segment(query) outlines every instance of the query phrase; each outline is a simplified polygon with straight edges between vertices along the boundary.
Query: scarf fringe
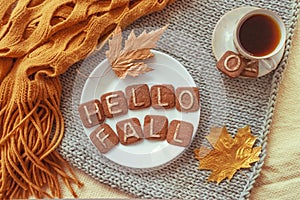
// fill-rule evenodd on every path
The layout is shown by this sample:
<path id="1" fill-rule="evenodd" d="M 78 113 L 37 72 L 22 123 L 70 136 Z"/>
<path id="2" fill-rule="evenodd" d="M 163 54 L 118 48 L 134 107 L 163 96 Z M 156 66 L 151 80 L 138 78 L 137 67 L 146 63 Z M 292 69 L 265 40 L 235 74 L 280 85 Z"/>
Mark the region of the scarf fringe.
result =
<path id="1" fill-rule="evenodd" d="M 1 154 L 0 175 L 0 199 L 23 198 L 28 198 L 31 196 L 38 198 L 48 198 L 61 197 L 59 178 L 61 178 L 76 199 L 77 196 L 71 184 L 75 184 L 80 188 L 83 184 L 79 182 L 69 165 L 55 150 L 59 145 L 63 137 L 64 127 L 63 118 L 59 108 L 60 95 L 52 92 L 53 95 L 47 98 L 39 98 L 33 102 L 30 101 L 17 103 L 13 101 L 7 102 L 1 102 L 0 120 L 1 124 L 1 131 L 0 150 Z M 59 85 L 59 79 L 53 77 L 52 84 Z M 51 89 L 50 84 L 46 84 L 45 88 Z"/>

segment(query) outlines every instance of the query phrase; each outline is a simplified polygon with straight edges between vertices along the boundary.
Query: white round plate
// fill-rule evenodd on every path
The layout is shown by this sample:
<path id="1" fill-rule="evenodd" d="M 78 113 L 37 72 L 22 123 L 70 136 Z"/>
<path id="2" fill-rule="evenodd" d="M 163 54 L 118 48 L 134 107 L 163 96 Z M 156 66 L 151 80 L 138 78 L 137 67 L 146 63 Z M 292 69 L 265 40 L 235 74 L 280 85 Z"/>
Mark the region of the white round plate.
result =
<path id="1" fill-rule="evenodd" d="M 195 82 L 185 68 L 175 59 L 163 53 L 156 51 L 152 51 L 155 56 L 147 60 L 147 64 L 154 70 L 137 77 L 127 77 L 123 80 L 119 79 L 110 68 L 107 58 L 97 66 L 90 75 L 85 84 L 82 93 L 80 103 L 83 103 L 95 99 L 100 99 L 100 95 L 110 92 L 120 90 L 125 91 L 125 87 L 136 84 L 146 84 L 150 87 L 155 84 L 172 84 L 175 88 L 183 86 L 191 86 L 196 87 Z M 179 156 L 185 149 L 184 147 L 177 146 L 169 144 L 167 141 L 151 141 L 144 139 L 140 142 L 129 145 L 125 145 L 119 144 L 108 152 L 103 155 L 110 160 L 121 165 L 128 167 L 141 169 L 157 167 L 167 163 Z M 151 107 L 146 109 L 136 110 L 128 110 L 128 114 L 109 119 L 108 118 L 104 121 L 116 132 L 116 122 L 133 117 L 137 117 L 143 127 L 143 125 L 145 116 L 150 114 L 166 116 L 170 122 L 174 119 L 186 121 L 192 123 L 194 128 L 193 134 L 193 138 L 198 127 L 200 115 L 200 109 L 195 112 L 185 113 L 177 111 L 176 108 L 163 110 L 158 110 Z M 98 126 L 88 129 L 84 127 L 86 133 L 89 137 L 90 133 Z"/>
<path id="2" fill-rule="evenodd" d="M 253 10 L 258 9 L 257 7 L 241 7 L 232 10 L 226 13 L 217 23 L 213 32 L 212 43 L 212 49 L 215 56 L 218 61 L 226 51 L 230 50 L 234 52 L 237 52 L 233 42 L 233 32 L 235 28 L 235 26 L 237 22 L 244 14 Z M 258 77 L 262 76 L 267 74 L 276 68 L 279 63 L 280 62 L 284 52 L 284 46 L 277 54 L 268 59 L 264 59 L 259 61 L 259 72 Z"/>

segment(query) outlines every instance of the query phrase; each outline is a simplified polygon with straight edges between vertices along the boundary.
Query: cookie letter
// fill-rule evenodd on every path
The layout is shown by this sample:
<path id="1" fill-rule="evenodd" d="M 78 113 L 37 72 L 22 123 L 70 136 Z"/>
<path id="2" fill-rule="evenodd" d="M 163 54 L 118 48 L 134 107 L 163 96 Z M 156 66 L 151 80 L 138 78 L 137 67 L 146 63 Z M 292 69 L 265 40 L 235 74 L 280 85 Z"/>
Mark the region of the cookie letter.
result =
<path id="1" fill-rule="evenodd" d="M 257 60 L 247 60 L 246 59 L 247 63 L 244 69 L 240 75 L 245 77 L 249 77 L 253 78 L 258 77 L 259 71 L 259 61 Z"/>
<path id="2" fill-rule="evenodd" d="M 134 143 L 138 141 L 143 138 L 143 134 L 141 126 L 139 120 L 136 118 L 129 118 L 131 119 L 124 120 L 117 123 L 116 126 L 117 132 L 119 136 L 120 142 L 121 143 L 125 145 Z"/>
<path id="3" fill-rule="evenodd" d="M 156 109 L 163 109 L 161 108 L 168 109 L 173 108 L 175 105 L 175 100 L 174 87 L 171 85 L 155 85 L 151 87 L 151 95 L 152 107 Z"/>
<path id="4" fill-rule="evenodd" d="M 161 89 L 159 86 L 157 89 L 158 96 L 158 100 L 157 98 L 158 102 L 158 106 L 164 107 L 169 105 L 167 102 L 163 103 L 162 102 L 162 98 Z"/>
<path id="5" fill-rule="evenodd" d="M 230 78 L 234 78 L 239 76 L 241 74 L 245 67 L 245 60 L 238 54 L 234 52 L 230 51 L 226 51 L 224 54 L 217 63 L 217 68 L 226 75 L 230 77 Z"/>
<path id="6" fill-rule="evenodd" d="M 105 117 L 103 112 L 102 105 L 99 100 L 94 100 L 81 104 L 78 108 L 79 114 L 84 126 L 88 128 L 90 128 L 101 123 L 105 120 Z"/>
<path id="7" fill-rule="evenodd" d="M 193 112 L 198 110 L 199 108 L 199 92 L 198 88 L 194 87 L 178 87 L 176 90 L 176 108 L 178 111 L 187 112 Z"/>
<path id="8" fill-rule="evenodd" d="M 165 140 L 168 128 L 168 120 L 165 116 L 153 115 L 146 115 L 144 119 L 144 135 L 146 139 L 155 140 Z"/>
<path id="9" fill-rule="evenodd" d="M 117 92 L 113 92 L 107 93 L 101 96 L 101 99 L 103 106 L 104 113 L 106 117 L 111 118 L 118 115 L 125 114 L 128 112 L 128 109 L 125 97 L 123 92 L 121 91 L 115 91 Z"/>
<path id="10" fill-rule="evenodd" d="M 177 120 L 173 120 L 172 122 L 171 120 L 170 126 L 168 130 L 167 137 L 167 142 L 173 145 L 185 147 L 189 145 L 191 141 L 193 133 L 193 125 L 190 123 L 182 121 Z"/>
<path id="11" fill-rule="evenodd" d="M 138 104 L 137 100 L 137 96 L 134 88 L 131 88 L 132 97 L 133 99 L 133 103 L 134 107 L 139 107 L 144 105 L 146 103 L 142 102 L 139 102 Z"/>
<path id="12" fill-rule="evenodd" d="M 148 85 L 144 84 L 137 84 L 139 85 L 135 85 L 129 86 L 125 89 L 128 106 L 130 110 L 136 110 L 150 107 L 151 106 L 151 102 L 149 90 Z"/>
<path id="13" fill-rule="evenodd" d="M 125 143 L 127 142 L 127 138 L 132 137 L 140 138 L 139 137 L 139 136 L 133 126 L 130 122 L 126 122 L 128 123 L 124 123 L 123 129 L 125 132 L 124 131 L 124 135 L 123 139 Z"/>
<path id="14" fill-rule="evenodd" d="M 182 140 L 177 138 L 178 133 L 180 125 L 180 124 L 179 122 L 176 126 L 174 134 L 172 139 L 174 140 L 172 141 L 179 143 L 183 143 L 183 141 Z"/>
<path id="15" fill-rule="evenodd" d="M 100 134 L 103 134 L 105 129 L 103 128 L 98 132 L 97 131 L 96 136 L 101 143 L 106 149 L 107 147 L 107 146 L 104 141 L 109 137 L 108 133 L 106 136 L 105 134 L 103 138 L 101 138 Z"/>
<path id="16" fill-rule="evenodd" d="M 115 132 L 114 132 L 108 124 L 101 124 L 100 126 L 91 133 L 90 138 L 91 139 L 93 143 L 101 153 L 106 153 L 119 143 L 119 139 Z"/>

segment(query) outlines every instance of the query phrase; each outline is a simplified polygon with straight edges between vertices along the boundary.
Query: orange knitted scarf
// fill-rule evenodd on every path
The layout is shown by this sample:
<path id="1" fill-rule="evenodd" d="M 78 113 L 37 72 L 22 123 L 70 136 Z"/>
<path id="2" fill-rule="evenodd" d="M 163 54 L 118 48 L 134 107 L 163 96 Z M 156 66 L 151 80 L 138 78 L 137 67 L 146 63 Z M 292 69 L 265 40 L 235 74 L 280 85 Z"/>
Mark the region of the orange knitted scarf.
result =
<path id="1" fill-rule="evenodd" d="M 58 76 L 63 73 L 73 64 L 84 58 L 95 49 L 98 44 L 106 40 L 117 25 L 124 27 L 148 13 L 160 10 L 173 0 L 21 0 L 0 0 L 0 125 L 0 199 L 15 198 L 27 198 L 33 195 L 37 198 L 51 197 L 61 197 L 59 179 L 63 180 L 75 198 L 76 196 L 71 184 L 82 185 L 74 175 L 70 167 L 55 150 L 59 145 L 63 137 L 64 129 L 63 117 L 60 111 L 61 86 Z"/>

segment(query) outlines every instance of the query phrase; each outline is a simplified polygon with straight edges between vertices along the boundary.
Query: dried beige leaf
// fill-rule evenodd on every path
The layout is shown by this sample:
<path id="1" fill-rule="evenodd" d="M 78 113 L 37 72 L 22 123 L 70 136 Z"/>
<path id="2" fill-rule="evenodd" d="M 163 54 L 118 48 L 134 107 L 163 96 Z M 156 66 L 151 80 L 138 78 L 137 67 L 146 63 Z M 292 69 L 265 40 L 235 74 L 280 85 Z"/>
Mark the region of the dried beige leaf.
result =
<path id="1" fill-rule="evenodd" d="M 137 37 L 133 31 L 129 34 L 122 51 L 122 37 L 121 30 L 118 26 L 111 39 L 109 42 L 109 49 L 106 53 L 108 59 L 110 63 L 112 68 L 117 76 L 123 80 L 127 75 L 135 77 L 141 74 L 143 74 L 152 70 L 148 65 L 141 61 L 149 58 L 155 56 L 150 50 L 156 47 L 156 43 L 160 38 L 165 30 L 166 30 L 167 26 L 165 26 L 157 30 L 152 31 L 148 33 L 145 31 Z"/>
<path id="2" fill-rule="evenodd" d="M 152 54 L 150 50 L 151 49 L 142 49 L 138 50 L 129 52 L 125 55 L 123 54 L 119 57 L 116 59 L 114 68 L 115 67 L 118 65 L 126 65 L 131 66 L 130 64 L 136 61 L 140 60 L 144 60 L 154 56 L 153 52 Z"/>
<path id="3" fill-rule="evenodd" d="M 114 62 L 120 55 L 122 47 L 122 39 L 123 39 L 122 35 L 122 31 L 120 27 L 118 26 L 117 26 L 114 32 L 111 40 L 109 40 L 109 49 L 110 50 L 106 51 L 106 55 L 111 65 L 114 63 Z"/>
<path id="4" fill-rule="evenodd" d="M 127 71 L 127 75 L 129 75 L 135 77 L 141 74 L 143 74 L 147 72 L 152 71 L 153 69 L 149 67 L 144 63 L 140 62 L 141 63 L 134 63 Z"/>
<path id="5" fill-rule="evenodd" d="M 152 49 L 156 47 L 156 44 L 164 32 L 167 28 L 167 26 L 165 26 L 161 28 L 156 30 L 151 31 L 148 33 L 145 31 L 143 31 L 141 35 L 137 37 L 135 36 L 134 32 L 131 32 L 128 38 L 125 42 L 125 45 L 122 53 L 125 54 L 129 52 L 138 50 L 143 49 Z"/>

